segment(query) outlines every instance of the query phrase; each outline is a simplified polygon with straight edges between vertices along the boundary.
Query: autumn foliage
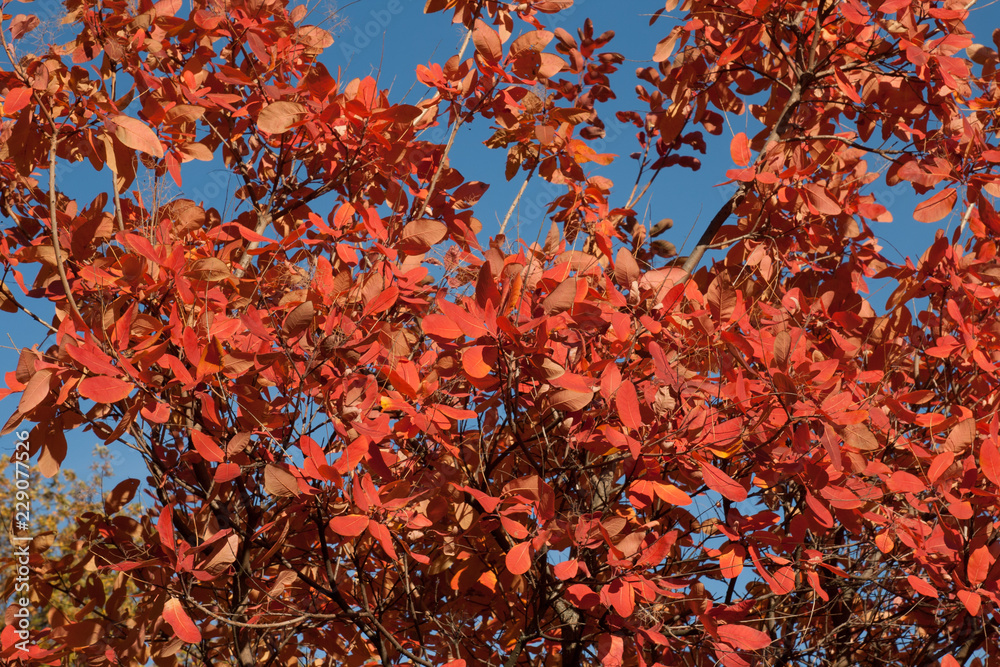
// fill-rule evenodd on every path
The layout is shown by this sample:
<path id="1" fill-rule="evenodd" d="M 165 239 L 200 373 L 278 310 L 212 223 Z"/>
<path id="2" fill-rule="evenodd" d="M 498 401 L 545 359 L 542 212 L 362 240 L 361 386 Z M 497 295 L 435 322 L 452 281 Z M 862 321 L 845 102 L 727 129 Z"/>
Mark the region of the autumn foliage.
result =
<path id="1" fill-rule="evenodd" d="M 994 665 L 1000 650 L 1000 331 L 998 57 L 991 35 L 972 36 L 974 9 L 954 0 L 682 0 L 648 8 L 662 35 L 632 78 L 606 29 L 574 14 L 575 33 L 546 25 L 573 1 L 428 0 L 425 11 L 467 29 L 459 53 L 414 67 L 422 102 L 401 104 L 373 78 L 338 78 L 330 33 L 283 0 L 65 1 L 71 39 L 33 54 L 22 47 L 39 18 L 4 13 L 0 165 L 4 312 L 34 315 L 39 339 L 7 374 L 5 392 L 19 402 L 3 431 L 29 430 L 34 465 L 48 477 L 60 471 L 71 430 L 141 453 L 148 475 L 108 492 L 103 507 L 72 518 L 80 549 L 32 553 L 33 649 L 19 652 L 9 625 L 0 636 L 0 655 L 9 664 L 172 665 L 639 665 Z M 698 168 L 710 135 L 722 135 L 731 149 L 712 158 L 732 196 L 703 219 L 683 259 L 649 231 L 645 201 L 677 169 Z M 919 196 L 914 212 L 894 210 L 896 226 L 953 220 L 919 259 L 894 264 L 882 255 L 870 223 L 892 221 L 885 198 L 903 190 Z M 511 213 L 479 204 L 488 186 L 505 182 L 555 184 L 545 221 L 510 239 Z M 149 196 L 150 180 L 190 192 L 192 161 L 228 169 L 237 183 L 232 202 Z M 448 159 L 469 125 L 489 129 L 485 146 L 506 155 L 506 173 L 461 173 Z M 621 158 L 593 147 L 612 125 L 626 128 L 639 179 L 614 186 L 599 168 Z M 103 191 L 81 199 L 63 176 L 68 168 L 91 170 Z M 866 281 L 889 285 L 878 300 L 865 298 Z M 137 492 L 149 511 L 130 511 Z"/>

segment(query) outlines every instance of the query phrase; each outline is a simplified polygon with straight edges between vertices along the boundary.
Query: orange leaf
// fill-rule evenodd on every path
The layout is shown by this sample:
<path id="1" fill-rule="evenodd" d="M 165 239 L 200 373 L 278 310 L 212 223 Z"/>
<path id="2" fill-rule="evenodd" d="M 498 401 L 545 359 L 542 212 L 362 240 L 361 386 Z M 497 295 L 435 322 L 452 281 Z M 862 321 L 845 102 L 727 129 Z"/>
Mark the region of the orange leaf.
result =
<path id="1" fill-rule="evenodd" d="M 139 486 L 139 479 L 130 478 L 119 483 L 110 493 L 105 495 L 104 504 L 105 514 L 110 516 L 116 513 L 133 499 Z"/>
<path id="2" fill-rule="evenodd" d="M 131 383 L 120 379 L 107 376 L 92 376 L 81 381 L 77 389 L 81 396 L 97 403 L 111 404 L 126 398 L 131 392 L 134 387 Z"/>
<path id="3" fill-rule="evenodd" d="M 496 362 L 497 358 L 496 348 L 492 346 L 479 345 L 467 348 L 463 353 L 462 360 L 463 368 L 470 377 L 479 379 L 487 377 L 493 370 L 493 366 Z"/>
<path id="4" fill-rule="evenodd" d="M 733 160 L 738 166 L 745 167 L 749 165 L 751 160 L 751 153 L 748 138 L 745 133 L 741 132 L 733 137 L 730 147 L 731 155 Z"/>
<path id="5" fill-rule="evenodd" d="M 526 541 L 518 544 L 511 548 L 507 553 L 505 559 L 506 566 L 509 572 L 515 575 L 519 575 L 523 574 L 529 570 L 531 566 L 531 555 L 530 551 L 531 545 L 530 541 Z"/>
<path id="6" fill-rule="evenodd" d="M 653 488 L 654 492 L 663 502 L 675 505 L 684 506 L 691 504 L 692 500 L 686 493 L 674 485 L 656 482 L 653 482 Z"/>
<path id="7" fill-rule="evenodd" d="M 164 156 L 163 148 L 155 132 L 148 126 L 140 120 L 119 114 L 109 117 L 115 127 L 115 136 L 123 144 L 128 147 L 159 158 Z"/>
<path id="8" fill-rule="evenodd" d="M 337 534 L 346 537 L 357 537 L 364 533 L 369 527 L 369 520 L 367 516 L 354 514 L 350 514 L 332 518 L 329 522 L 329 526 L 332 531 Z"/>
<path id="9" fill-rule="evenodd" d="M 200 456 L 207 461 L 216 462 L 223 462 L 225 457 L 222 449 L 218 446 L 213 438 L 201 431 L 193 430 L 191 434 L 192 443 L 195 449 Z"/>
<path id="10" fill-rule="evenodd" d="M 739 576 L 743 569 L 746 552 L 743 546 L 733 542 L 728 542 L 721 547 L 719 559 L 721 574 L 727 579 L 731 579 Z"/>
<path id="11" fill-rule="evenodd" d="M 916 221 L 928 223 L 933 223 L 942 219 L 951 212 L 957 200 L 958 193 L 955 188 L 946 188 L 923 202 L 917 205 L 913 216 Z"/>
<path id="12" fill-rule="evenodd" d="M 980 468 L 987 478 L 996 485 L 1000 487 L 1000 451 L 995 440 L 985 440 L 980 451 Z"/>
<path id="13" fill-rule="evenodd" d="M 177 637 L 186 643 L 198 643 L 202 640 L 202 635 L 184 609 L 182 603 L 177 598 L 171 597 L 164 605 L 162 617 L 173 629 Z"/>

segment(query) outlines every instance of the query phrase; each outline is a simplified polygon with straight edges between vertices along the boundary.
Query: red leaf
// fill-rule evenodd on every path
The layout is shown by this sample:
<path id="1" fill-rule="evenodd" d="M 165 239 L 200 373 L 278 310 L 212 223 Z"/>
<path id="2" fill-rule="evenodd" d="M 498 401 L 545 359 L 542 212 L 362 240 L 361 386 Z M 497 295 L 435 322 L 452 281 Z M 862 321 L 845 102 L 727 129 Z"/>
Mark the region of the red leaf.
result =
<path id="1" fill-rule="evenodd" d="M 395 561 L 399 558 L 393 544 L 391 535 L 387 527 L 370 519 L 368 526 L 369 531 L 372 536 L 376 538 L 389 558 Z"/>
<path id="2" fill-rule="evenodd" d="M 710 463 L 704 462 L 700 463 L 704 481 L 709 488 L 719 493 L 728 499 L 735 502 L 740 502 L 745 501 L 748 495 L 745 488 L 721 470 Z"/>
<path id="3" fill-rule="evenodd" d="M 279 101 L 268 105 L 261 110 L 257 120 L 258 128 L 264 132 L 271 134 L 280 134 L 287 131 L 299 122 L 306 113 L 306 108 L 301 104 L 288 101 Z"/>
<path id="4" fill-rule="evenodd" d="M 984 545 L 973 550 L 969 557 L 967 568 L 968 579 L 971 585 L 979 585 L 985 581 L 995 560 L 988 547 Z"/>
<path id="5" fill-rule="evenodd" d="M 928 470 L 928 478 L 932 483 L 937 481 L 947 470 L 953 464 L 955 457 L 954 452 L 945 451 L 937 455 Z"/>
<path id="6" fill-rule="evenodd" d="M 836 83 L 839 89 L 850 99 L 856 104 L 862 104 L 862 100 L 844 72 L 840 69 L 835 67 L 833 70 Z"/>
<path id="7" fill-rule="evenodd" d="M 643 422 L 638 401 L 637 392 L 633 383 L 629 381 L 623 381 L 619 387 L 616 397 L 616 404 L 619 417 L 625 426 L 632 429 L 638 429 L 643 426 Z"/>
<path id="8" fill-rule="evenodd" d="M 614 609 L 622 618 L 627 618 L 631 616 L 635 608 L 635 592 L 629 583 L 620 579 L 616 579 L 602 589 L 601 594 L 602 602 L 607 606 Z"/>
<path id="9" fill-rule="evenodd" d="M 214 477 L 215 483 L 223 483 L 228 482 L 240 476 L 241 472 L 240 465 L 233 463 L 223 463 L 216 468 Z"/>
<path id="10" fill-rule="evenodd" d="M 741 131 L 733 137 L 730 147 L 731 155 L 734 163 L 741 167 L 745 167 L 749 165 L 752 157 L 747 135 Z"/>
<path id="11" fill-rule="evenodd" d="M 890 475 L 887 485 L 889 489 L 894 492 L 905 492 L 918 493 L 926 489 L 926 485 L 916 476 L 905 471 L 895 471 Z"/>
<path id="12" fill-rule="evenodd" d="M 623 665 L 624 645 L 624 639 L 620 636 L 608 634 L 602 634 L 598 640 L 598 657 L 601 663 L 602 667 L 620 667 Z"/>
<path id="13" fill-rule="evenodd" d="M 162 546 L 171 551 L 176 549 L 173 526 L 173 517 L 172 506 L 167 505 L 162 509 L 157 522 L 157 532 Z"/>
<path id="14" fill-rule="evenodd" d="M 553 569 L 555 576 L 560 580 L 565 580 L 573 578 L 577 575 L 579 568 L 579 561 L 573 559 L 557 563 Z"/>
<path id="15" fill-rule="evenodd" d="M 721 640 L 735 648 L 745 650 L 761 650 L 767 648 L 771 643 L 771 639 L 766 633 L 747 626 L 736 624 L 726 624 L 718 627 L 718 633 Z"/>
<path id="16" fill-rule="evenodd" d="M 97 403 L 110 404 L 115 403 L 127 397 L 134 388 L 133 384 L 120 379 L 107 376 L 91 376 L 81 381 L 77 389 L 81 396 Z"/>
<path id="17" fill-rule="evenodd" d="M 589 609 L 594 607 L 600 603 L 600 598 L 590 587 L 585 584 L 574 584 L 566 588 L 565 594 L 566 599 L 579 609 Z"/>
<path id="18" fill-rule="evenodd" d="M 213 438 L 201 431 L 196 430 L 191 432 L 192 443 L 195 449 L 200 456 L 207 461 L 215 462 L 219 463 L 223 462 L 225 457 L 222 449 L 218 446 Z"/>
<path id="19" fill-rule="evenodd" d="M 1000 487 L 1000 451 L 995 440 L 989 439 L 984 441 L 980 451 L 980 468 L 987 478 L 996 485 Z"/>
<path id="20" fill-rule="evenodd" d="M 936 588 L 928 582 L 914 575 L 909 575 L 907 579 L 914 591 L 922 595 L 935 598 L 939 597 L 939 594 Z"/>
<path id="21" fill-rule="evenodd" d="M 447 340 L 454 340 L 463 336 L 465 332 L 457 324 L 443 314 L 434 313 L 426 316 L 422 319 L 421 324 L 424 332 L 428 335 L 433 336 Z"/>
<path id="22" fill-rule="evenodd" d="M 198 643 L 202 640 L 202 635 L 184 609 L 182 603 L 177 598 L 171 597 L 164 605 L 162 617 L 173 629 L 177 637 L 186 643 Z"/>
<path id="23" fill-rule="evenodd" d="M 952 211 L 957 200 L 958 193 L 955 188 L 946 188 L 923 202 L 917 205 L 913 216 L 916 221 L 928 223 L 933 223 L 942 219 Z"/>
<path id="24" fill-rule="evenodd" d="M 13 115 L 28 105 L 32 99 L 32 89 L 24 87 L 18 87 L 10 90 L 10 92 L 5 96 L 3 104 L 3 111 L 4 115 Z"/>
<path id="25" fill-rule="evenodd" d="M 115 127 L 115 136 L 123 144 L 128 147 L 159 158 L 164 157 L 164 151 L 159 139 L 153 130 L 140 120 L 119 114 L 109 117 Z"/>
<path id="26" fill-rule="evenodd" d="M 367 303 L 362 316 L 374 315 L 385 311 L 392 307 L 396 302 L 399 296 L 399 289 L 394 283 L 387 288 L 383 289 L 378 295 Z"/>
<path id="27" fill-rule="evenodd" d="M 515 575 L 519 575 L 523 574 L 529 570 L 531 566 L 531 544 L 529 540 L 518 544 L 511 548 L 507 553 L 505 557 L 505 563 L 509 572 Z"/>
<path id="28" fill-rule="evenodd" d="M 364 533 L 369 527 L 369 520 L 367 516 L 354 514 L 350 514 L 332 518 L 329 522 L 329 526 L 332 531 L 337 534 L 346 537 L 357 537 Z"/>
<path id="29" fill-rule="evenodd" d="M 973 616 L 978 616 L 981 609 L 981 604 L 982 600 L 980 595 L 975 591 L 959 590 L 957 592 L 957 596 L 966 608 L 969 614 Z M 945 660 L 942 660 L 942 667 L 946 664 Z M 957 666 L 957 662 L 953 663 Z"/>

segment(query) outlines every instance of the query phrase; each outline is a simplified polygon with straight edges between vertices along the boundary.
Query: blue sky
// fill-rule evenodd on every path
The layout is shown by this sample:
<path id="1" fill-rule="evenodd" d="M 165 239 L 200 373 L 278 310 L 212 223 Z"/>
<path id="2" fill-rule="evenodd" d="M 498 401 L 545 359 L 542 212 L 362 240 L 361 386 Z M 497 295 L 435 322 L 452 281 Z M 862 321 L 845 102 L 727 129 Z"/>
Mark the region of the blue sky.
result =
<path id="1" fill-rule="evenodd" d="M 449 14 L 423 15 L 423 2 L 412 0 L 357 0 L 337 6 L 324 0 L 311 4 L 310 21 L 333 31 L 336 41 L 322 59 L 334 73 L 339 67 L 348 78 L 378 75 L 380 88 L 390 88 L 393 101 L 416 102 L 426 90 L 415 82 L 413 70 L 417 63 L 442 62 L 458 51 L 465 30 L 451 23 Z M 608 138 L 593 146 L 597 151 L 620 154 L 624 158 L 598 172 L 617 183 L 611 206 L 623 205 L 635 179 L 637 163 L 626 156 L 636 148 L 633 126 L 620 124 L 614 117 L 615 110 L 644 108 L 634 98 L 635 68 L 649 66 L 655 44 L 677 21 L 665 15 L 651 28 L 648 23 L 649 14 L 663 6 L 660 2 L 577 0 L 572 10 L 544 18 L 549 28 L 561 27 L 574 34 L 588 16 L 593 20 L 596 33 L 614 29 L 616 37 L 604 50 L 621 52 L 626 59 L 615 80 L 619 99 L 599 109 L 608 129 Z M 708 221 L 729 197 L 730 189 L 717 187 L 731 166 L 728 141 L 738 131 L 756 132 L 759 128 L 741 116 L 728 117 L 729 129 L 719 137 L 707 137 L 708 151 L 698 172 L 676 168 L 661 175 L 637 212 L 648 227 L 663 217 L 673 218 L 675 226 L 665 237 L 681 249 L 690 249 Z M 450 162 L 468 179 L 487 182 L 492 186 L 475 211 L 484 226 L 481 242 L 498 230 L 499 222 L 520 185 L 522 174 L 508 184 L 503 177 L 505 150 L 487 150 L 481 143 L 490 134 L 487 122 L 480 120 L 461 128 Z M 954 228 L 960 219 L 958 211 L 935 226 L 913 222 L 911 215 L 917 199 L 902 186 L 892 189 L 894 223 L 876 225 L 888 258 L 899 261 L 905 256 L 918 257 L 932 240 L 937 227 Z M 220 209 L 232 190 L 230 176 L 218 164 L 185 166 L 185 188 L 173 188 L 172 195 L 204 200 Z M 521 236 L 531 243 L 544 222 L 544 205 L 563 190 L 536 178 L 523 198 L 513 225 L 519 225 Z M 5 328 L 16 349 L 42 342 L 43 329 L 25 316 L 4 314 Z M 95 189 L 107 189 L 110 176 L 77 168 L 61 187 L 93 197 Z M 66 465 L 84 470 L 92 460 L 94 436 L 77 432 L 69 435 L 70 451 Z M 968 24 L 982 33 L 976 41 L 989 44 L 991 31 L 1000 25 L 1000 5 L 983 3 Z M 115 477 L 108 485 L 128 476 L 146 477 L 140 461 L 127 451 L 116 450 Z M 55 16 L 55 0 L 42 0 L 20 10 Z M 17 358 L 16 350 L 0 348 L 0 367 L 5 372 L 14 368 Z M 3 421 L 15 409 L 17 396 L 0 402 Z M 445 142 L 444 128 L 427 133 L 424 138 Z M 1 447 L 13 448 L 15 437 L 9 434 Z M 887 294 L 872 298 L 880 306 Z M 52 311 L 39 308 L 44 317 Z"/>

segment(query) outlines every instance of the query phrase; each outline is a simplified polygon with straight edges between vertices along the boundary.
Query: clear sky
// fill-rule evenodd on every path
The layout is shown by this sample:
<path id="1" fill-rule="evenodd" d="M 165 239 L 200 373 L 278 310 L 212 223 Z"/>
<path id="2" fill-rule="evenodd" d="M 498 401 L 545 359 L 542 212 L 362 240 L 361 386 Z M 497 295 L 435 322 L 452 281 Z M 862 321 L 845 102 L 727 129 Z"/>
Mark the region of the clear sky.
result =
<path id="1" fill-rule="evenodd" d="M 417 63 L 443 62 L 458 50 L 465 32 L 444 14 L 424 15 L 421 0 L 358 0 L 338 6 L 326 0 L 311 4 L 310 23 L 319 23 L 334 34 L 336 41 L 323 58 L 332 73 L 340 68 L 348 78 L 378 75 L 380 88 L 390 88 L 393 101 L 416 102 L 426 89 L 415 81 L 414 68 Z M 619 99 L 599 109 L 608 129 L 607 139 L 593 146 L 597 151 L 620 154 L 624 158 L 598 172 L 617 183 L 611 206 L 624 204 L 636 176 L 636 162 L 626 156 L 637 148 L 633 127 L 616 121 L 615 110 L 644 108 L 634 97 L 635 68 L 649 66 L 656 42 L 676 23 L 677 11 L 649 27 L 649 15 L 664 5 L 660 2 L 577 0 L 572 10 L 546 19 L 550 28 L 561 27 L 574 34 L 588 16 L 593 20 L 596 33 L 614 29 L 616 37 L 604 50 L 621 52 L 626 59 L 614 81 Z M 725 171 L 732 167 L 728 148 L 730 138 L 737 132 L 755 133 L 760 127 L 745 117 L 729 116 L 729 129 L 719 137 L 708 137 L 708 151 L 698 172 L 677 168 L 662 174 L 637 212 L 648 227 L 663 217 L 674 218 L 675 226 L 665 237 L 683 250 L 691 247 L 709 220 L 730 196 L 731 190 L 716 186 L 725 180 Z M 522 174 L 507 184 L 503 178 L 505 150 L 487 150 L 481 143 L 490 133 L 486 121 L 479 120 L 461 129 L 450 162 L 468 178 L 492 185 L 486 197 L 476 206 L 476 216 L 485 224 L 481 244 L 499 228 L 499 222 L 520 185 Z M 936 227 L 953 228 L 960 220 L 957 212 L 934 226 L 912 221 L 912 212 L 917 200 L 907 186 L 891 189 L 893 223 L 876 225 L 888 258 L 898 261 L 907 255 L 917 259 L 933 238 Z M 221 210 L 233 188 L 230 175 L 217 164 L 189 165 L 185 165 L 185 187 L 173 189 L 172 195 L 200 200 Z M 522 237 L 532 242 L 544 221 L 544 205 L 562 190 L 537 178 L 524 196 L 516 220 Z M 14 348 L 40 343 L 44 330 L 24 315 L 2 315 Z M 993 30 L 1000 25 L 1000 5 L 980 1 L 968 23 L 979 34 L 976 41 L 989 44 Z M 96 189 L 107 189 L 110 176 L 76 169 L 61 187 L 93 197 Z M 91 434 L 69 433 L 70 452 L 66 465 L 79 469 L 88 467 L 97 439 Z M 146 477 L 138 458 L 117 451 L 115 480 L 131 476 Z M 52 16 L 61 8 L 54 0 L 40 0 L 19 10 Z M 5 372 L 15 367 L 17 351 L 0 348 L 0 367 Z M 17 396 L 0 402 L 0 419 L 5 420 L 15 407 Z M 444 143 L 444 128 L 424 136 Z M 4 451 L 14 448 L 12 434 L 0 447 Z M 872 298 L 878 308 L 887 294 Z M 890 191 L 881 181 L 883 194 Z M 46 317 L 52 312 L 39 309 Z"/>

